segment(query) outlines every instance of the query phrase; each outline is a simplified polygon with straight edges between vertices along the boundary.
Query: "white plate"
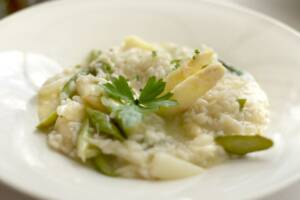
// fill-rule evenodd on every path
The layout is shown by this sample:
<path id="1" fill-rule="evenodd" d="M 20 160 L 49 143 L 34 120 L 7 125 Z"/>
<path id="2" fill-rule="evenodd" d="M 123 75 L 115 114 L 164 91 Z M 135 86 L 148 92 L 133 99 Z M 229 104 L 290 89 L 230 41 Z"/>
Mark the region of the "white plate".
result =
<path id="1" fill-rule="evenodd" d="M 155 0 L 114 0 L 110 1 L 98 0 L 67 0 L 52 2 L 23 11 L 0 22 L 0 98 L 0 123 L 1 127 L 0 140 L 0 176 L 3 181 L 30 194 L 51 199 L 109 199 L 116 200 L 123 199 L 138 200 L 162 199 L 166 200 L 237 199 L 260 197 L 282 188 L 299 178 L 300 174 L 299 144 L 300 116 L 300 87 L 298 82 L 300 73 L 300 36 L 289 28 L 269 18 L 240 8 L 202 1 L 191 0 L 183 1 Z M 163 182 L 153 182 L 138 180 L 130 180 L 106 177 L 86 168 L 51 150 L 46 145 L 45 136 L 34 132 L 37 119 L 35 104 L 35 96 L 37 88 L 47 77 L 60 70 L 61 66 L 68 66 L 78 63 L 91 48 L 105 48 L 119 44 L 122 38 L 129 34 L 135 34 L 151 41 L 171 41 L 194 47 L 204 43 L 215 48 L 221 58 L 254 74 L 267 93 L 272 103 L 272 119 L 268 133 L 275 139 L 275 147 L 269 151 L 252 155 L 246 159 L 233 161 L 210 169 L 200 176 L 182 180 Z"/>

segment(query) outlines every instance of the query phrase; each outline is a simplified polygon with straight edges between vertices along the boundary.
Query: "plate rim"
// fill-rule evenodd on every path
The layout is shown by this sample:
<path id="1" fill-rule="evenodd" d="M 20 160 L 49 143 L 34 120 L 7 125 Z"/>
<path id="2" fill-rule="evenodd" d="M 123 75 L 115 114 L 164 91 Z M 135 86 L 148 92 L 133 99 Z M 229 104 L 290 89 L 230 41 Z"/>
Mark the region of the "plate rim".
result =
<path id="1" fill-rule="evenodd" d="M 300 40 L 300 32 L 288 25 L 283 22 L 268 15 L 244 6 L 233 3 L 233 2 L 213 0 L 187 0 L 192 3 L 197 4 L 208 4 L 220 7 L 241 13 L 246 14 L 250 17 L 263 20 L 265 22 L 276 26 L 295 36 Z M 23 182 L 18 182 L 17 179 L 13 179 L 8 176 L 6 176 L 4 172 L 0 171 L 0 182 L 6 186 L 28 197 L 37 199 L 44 198 L 52 198 L 56 195 L 49 195 L 35 190 L 30 186 L 24 185 Z M 14 19 L 17 18 L 25 17 L 33 12 L 39 12 L 47 8 L 52 5 L 57 4 L 67 4 L 71 3 L 74 4 L 75 0 L 56 0 L 54 1 L 47 1 L 30 7 L 17 12 L 11 15 L 5 17 L 0 20 L 0 29 L 12 20 L 16 20 Z M 300 172 L 292 176 L 287 178 L 283 181 L 271 187 L 250 196 L 246 199 L 251 199 L 264 198 L 272 194 L 280 191 L 285 189 L 289 186 L 293 184 L 300 179 Z M 139 3 L 143 3 L 147 0 L 140 0 Z M 168 1 L 173 2 L 170 0 L 163 0 Z M 98 1 L 96 0 L 89 0 L 92 1 Z M 183 0 L 176 0 L 179 1 L 185 1 Z M 78 2 L 81 0 L 77 0 Z"/>

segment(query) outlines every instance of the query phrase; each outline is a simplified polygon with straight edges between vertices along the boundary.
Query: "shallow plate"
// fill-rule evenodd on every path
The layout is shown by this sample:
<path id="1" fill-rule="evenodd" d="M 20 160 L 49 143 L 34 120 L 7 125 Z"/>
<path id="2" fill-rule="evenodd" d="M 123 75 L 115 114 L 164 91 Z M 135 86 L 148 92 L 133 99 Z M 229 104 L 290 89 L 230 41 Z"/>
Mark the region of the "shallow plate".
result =
<path id="1" fill-rule="evenodd" d="M 202 1 L 136 0 L 113 0 L 109 1 L 99 0 L 66 0 L 52 2 L 23 11 L 0 22 L 0 108 L 1 112 L 0 119 L 1 130 L 0 135 L 0 178 L 7 183 L 19 189 L 40 197 L 51 199 L 109 199 L 116 200 L 123 199 L 138 200 L 162 199 L 166 200 L 237 199 L 260 197 L 275 191 L 298 179 L 300 175 L 299 143 L 300 117 L 300 86 L 298 82 L 300 71 L 300 36 L 289 28 L 271 19 L 240 8 Z M 78 63 L 91 48 L 105 48 L 119 44 L 122 38 L 129 34 L 135 34 L 151 41 L 170 41 L 197 48 L 203 43 L 213 47 L 223 59 L 254 74 L 269 96 L 272 106 L 272 119 L 268 133 L 275 141 L 275 147 L 269 151 L 251 155 L 246 159 L 229 162 L 211 169 L 199 176 L 182 180 L 163 182 L 153 182 L 105 177 L 70 160 L 48 148 L 44 136 L 35 132 L 37 121 L 35 102 L 35 96 L 37 89 L 45 79 L 62 68 Z"/>

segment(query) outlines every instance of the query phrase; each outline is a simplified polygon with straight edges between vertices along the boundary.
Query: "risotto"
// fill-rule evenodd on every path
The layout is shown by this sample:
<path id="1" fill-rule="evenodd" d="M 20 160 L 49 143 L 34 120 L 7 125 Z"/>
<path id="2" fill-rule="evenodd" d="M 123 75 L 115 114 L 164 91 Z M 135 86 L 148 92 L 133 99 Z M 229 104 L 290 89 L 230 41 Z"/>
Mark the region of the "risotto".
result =
<path id="1" fill-rule="evenodd" d="M 47 80 L 38 93 L 38 110 L 40 121 L 38 129 L 48 134 L 48 143 L 52 148 L 109 176 L 162 180 L 182 178 L 199 174 L 210 167 L 229 159 L 233 156 L 243 156 L 249 153 L 270 148 L 274 143 L 263 135 L 269 120 L 268 99 L 253 77 L 248 73 L 229 66 L 219 59 L 217 55 L 212 49 L 205 46 L 199 49 L 193 49 L 168 43 L 156 44 L 149 43 L 135 36 L 126 37 L 121 45 L 104 51 L 92 51 L 82 64 L 65 70 L 60 74 Z"/>

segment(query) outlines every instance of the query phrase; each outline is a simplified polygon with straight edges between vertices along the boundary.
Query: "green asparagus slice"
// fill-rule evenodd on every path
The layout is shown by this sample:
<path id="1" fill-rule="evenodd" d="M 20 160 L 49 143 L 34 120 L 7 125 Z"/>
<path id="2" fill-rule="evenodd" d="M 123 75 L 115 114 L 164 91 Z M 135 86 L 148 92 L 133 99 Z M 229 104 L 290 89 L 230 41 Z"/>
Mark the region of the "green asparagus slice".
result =
<path id="1" fill-rule="evenodd" d="M 88 159 L 94 157 L 98 155 L 98 150 L 92 147 L 88 141 L 87 139 L 92 136 L 92 133 L 90 131 L 89 119 L 85 119 L 82 124 L 81 128 L 78 135 L 77 144 L 77 154 L 80 159 L 84 162 Z"/>
<path id="2" fill-rule="evenodd" d="M 106 134 L 113 137 L 114 138 L 122 141 L 123 139 L 124 141 L 124 136 L 123 136 L 118 128 L 112 121 L 108 115 L 97 110 L 91 109 L 92 108 L 87 108 L 86 110 L 89 117 L 91 121 L 91 124 L 95 127 L 97 132 L 100 133 Z"/>
<path id="3" fill-rule="evenodd" d="M 88 68 L 84 68 L 70 78 L 65 84 L 62 89 L 60 93 L 60 99 L 63 100 L 67 98 L 70 98 L 75 95 L 76 91 L 76 81 L 79 75 L 86 75 L 91 72 L 92 72 L 92 69 Z"/>
<path id="4" fill-rule="evenodd" d="M 94 163 L 95 166 L 97 170 L 103 174 L 107 175 L 108 176 L 114 176 L 112 177 L 116 176 L 116 172 L 115 174 L 114 169 L 111 164 L 111 162 L 110 164 L 111 159 L 110 157 L 101 153 L 99 153 L 99 155 L 93 159 Z"/>
<path id="5" fill-rule="evenodd" d="M 223 61 L 221 60 L 218 61 L 221 62 L 221 63 L 226 69 L 232 73 L 233 73 L 239 76 L 243 75 L 243 71 L 241 71 L 241 70 L 227 64 Z"/>
<path id="6" fill-rule="evenodd" d="M 69 79 L 63 87 L 60 94 L 60 98 L 63 99 L 69 98 L 73 96 L 75 94 L 76 90 L 76 83 L 77 75 L 75 75 Z"/>
<path id="7" fill-rule="evenodd" d="M 49 116 L 37 125 L 37 128 L 41 130 L 45 130 L 50 128 L 50 127 L 54 125 L 58 117 L 57 113 L 56 112 L 52 112 Z"/>
<path id="8" fill-rule="evenodd" d="M 270 148 L 274 145 L 272 140 L 262 136 L 258 135 L 250 136 L 232 135 L 230 136 L 219 136 L 215 138 L 216 143 L 222 146 L 227 153 L 238 155 L 244 155 L 248 153 L 265 150 Z"/>
<path id="9" fill-rule="evenodd" d="M 239 111 L 242 112 L 247 102 L 247 99 L 244 99 L 240 98 L 238 99 L 237 100 L 237 101 L 239 105 Z"/>

